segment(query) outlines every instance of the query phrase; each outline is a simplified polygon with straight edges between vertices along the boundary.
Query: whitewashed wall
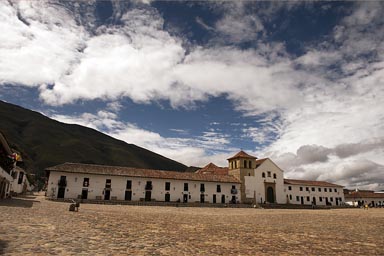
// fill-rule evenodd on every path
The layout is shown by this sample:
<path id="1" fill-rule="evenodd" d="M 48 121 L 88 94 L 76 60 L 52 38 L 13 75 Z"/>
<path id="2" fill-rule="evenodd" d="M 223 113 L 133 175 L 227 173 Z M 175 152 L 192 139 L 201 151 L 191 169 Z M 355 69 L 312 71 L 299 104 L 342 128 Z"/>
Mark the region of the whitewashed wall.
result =
<path id="1" fill-rule="evenodd" d="M 341 205 L 345 202 L 344 197 L 343 189 L 339 187 L 331 187 L 300 185 L 296 185 L 284 184 L 288 202 L 291 204 L 301 204 L 301 197 L 303 197 L 303 201 L 304 205 L 311 205 L 314 196 L 316 199 L 316 205 L 326 205 L 326 198 L 328 198 L 328 202 L 332 204 L 332 206 L 336 206 L 336 198 L 342 198 L 339 201 L 339 205 Z M 300 191 L 300 187 L 302 187 L 304 191 Z M 316 191 L 311 191 L 313 187 Z M 309 191 L 305 190 L 308 186 Z M 289 185 L 292 188 L 289 191 Z M 325 193 L 325 187 L 328 190 Z M 290 200 L 290 194 L 293 197 Z M 297 195 L 300 198 L 297 201 Z M 323 199 L 320 202 L 320 196 Z M 310 197 L 308 202 L 307 197 Z M 320 187 L 321 193 L 319 190 Z"/>
<path id="2" fill-rule="evenodd" d="M 265 182 L 271 183 L 275 183 L 275 187 L 276 201 L 279 204 L 285 204 L 286 202 L 284 190 L 284 174 L 282 170 L 276 166 L 273 162 L 268 159 L 266 159 L 259 167 L 255 169 L 255 173 L 254 176 L 245 176 L 245 192 L 247 198 L 254 198 L 256 195 L 256 202 L 259 203 L 266 201 L 265 188 Z M 268 177 L 268 171 L 271 172 L 271 177 Z M 265 178 L 261 177 L 263 172 L 265 173 Z M 276 180 L 273 175 L 273 174 L 276 174 Z"/>
<path id="3" fill-rule="evenodd" d="M 200 184 L 205 183 L 205 202 L 213 203 L 213 194 L 216 194 L 217 199 L 217 203 L 221 203 L 221 196 L 225 195 L 227 204 L 232 198 L 231 189 L 234 184 L 237 190 L 239 190 L 241 184 L 231 183 L 209 182 L 165 179 L 142 178 L 121 176 L 113 176 L 90 174 L 71 173 L 51 171 L 49 178 L 47 192 L 48 197 L 56 198 L 58 191 L 58 183 L 60 179 L 60 176 L 66 176 L 67 184 L 65 194 L 65 198 L 77 198 L 82 192 L 84 178 L 89 178 L 88 199 L 104 199 L 104 190 L 106 182 L 106 179 L 111 179 L 111 190 L 110 195 L 112 200 L 125 200 L 125 195 L 127 180 L 132 180 L 132 201 L 137 201 L 144 200 L 145 196 L 145 188 L 147 181 L 152 181 L 152 193 L 151 198 L 157 201 L 165 201 L 165 195 L 167 191 L 170 195 L 170 201 L 183 201 L 183 194 L 187 193 L 189 197 L 187 202 L 200 202 Z M 170 182 L 170 191 L 165 190 L 165 182 Z M 184 183 L 188 183 L 189 192 L 184 192 Z M 221 186 L 221 193 L 216 192 L 217 186 L 219 183 Z M 237 194 L 237 200 L 240 201 L 239 194 Z"/>

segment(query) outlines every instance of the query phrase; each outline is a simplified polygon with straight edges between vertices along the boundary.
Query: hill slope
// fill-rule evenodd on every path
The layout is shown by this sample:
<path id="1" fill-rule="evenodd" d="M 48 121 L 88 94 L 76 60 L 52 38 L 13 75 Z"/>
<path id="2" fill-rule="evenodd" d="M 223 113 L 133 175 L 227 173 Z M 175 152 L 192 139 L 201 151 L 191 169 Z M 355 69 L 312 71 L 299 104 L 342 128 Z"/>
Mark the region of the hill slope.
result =
<path id="1" fill-rule="evenodd" d="M 11 104 L 0 101 L 0 129 L 5 135 L 11 147 L 19 151 L 24 159 L 26 169 L 40 177 L 46 167 L 66 162 L 92 163 L 97 164 L 125 166 L 144 168 L 149 168 L 165 170 L 185 171 L 187 167 L 182 164 L 135 145 L 118 140 L 92 129 L 78 125 L 66 124 L 53 120 L 39 113 Z"/>

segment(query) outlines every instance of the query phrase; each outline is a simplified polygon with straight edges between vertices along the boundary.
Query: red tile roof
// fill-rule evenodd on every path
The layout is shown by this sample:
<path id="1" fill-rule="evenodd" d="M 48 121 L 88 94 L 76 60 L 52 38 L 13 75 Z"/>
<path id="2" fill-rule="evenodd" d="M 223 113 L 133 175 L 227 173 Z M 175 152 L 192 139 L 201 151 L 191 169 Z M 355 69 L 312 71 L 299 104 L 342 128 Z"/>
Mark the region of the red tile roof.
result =
<path id="1" fill-rule="evenodd" d="M 142 169 L 129 167 L 107 166 L 101 165 L 97 165 L 74 163 L 66 163 L 47 168 L 46 171 L 56 171 L 72 173 L 76 173 L 95 174 L 100 175 L 123 176 L 149 178 L 169 179 L 184 180 L 201 181 L 212 182 L 235 183 L 241 183 L 235 177 L 227 175 L 204 174 L 189 172 L 182 172 L 168 171 L 148 169 Z"/>
<path id="2" fill-rule="evenodd" d="M 237 158 L 244 158 L 257 159 L 257 157 L 252 156 L 246 153 L 242 150 L 241 151 L 237 153 L 237 154 L 232 157 L 231 157 L 226 160 L 231 160 Z"/>
<path id="3" fill-rule="evenodd" d="M 228 175 L 228 167 L 219 167 L 212 163 L 209 163 L 209 164 L 202 168 L 196 171 L 195 173 L 204 174 L 224 175 Z"/>
<path id="4" fill-rule="evenodd" d="M 284 184 L 299 185 L 313 186 L 330 187 L 343 187 L 343 186 L 327 182 L 323 181 L 319 181 L 303 180 L 288 179 L 284 179 Z"/>
<path id="5" fill-rule="evenodd" d="M 256 165 L 256 168 L 260 165 L 266 160 L 269 158 L 264 158 L 262 159 L 258 159 L 255 161 Z"/>
<path id="6" fill-rule="evenodd" d="M 371 191 L 354 191 L 352 192 L 344 193 L 344 197 L 349 199 L 353 199 L 370 198 L 380 198 L 384 199 L 384 193 L 379 193 Z"/>

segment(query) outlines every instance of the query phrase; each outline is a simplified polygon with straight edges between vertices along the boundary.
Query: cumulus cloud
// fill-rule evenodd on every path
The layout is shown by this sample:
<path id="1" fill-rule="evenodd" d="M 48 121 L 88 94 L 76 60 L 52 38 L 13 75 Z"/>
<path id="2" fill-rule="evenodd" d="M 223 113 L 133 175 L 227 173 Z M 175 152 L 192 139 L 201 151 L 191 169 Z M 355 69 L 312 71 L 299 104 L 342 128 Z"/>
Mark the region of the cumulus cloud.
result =
<path id="1" fill-rule="evenodd" d="M 380 178 L 381 167 L 384 163 L 381 157 L 384 132 L 384 86 L 384 24 L 381 15 L 384 11 L 384 4 L 380 2 L 356 3 L 350 14 L 341 20 L 324 42 L 308 45 L 304 55 L 296 57 L 288 55 L 283 42 L 266 42 L 261 40 L 256 49 L 243 49 L 220 42 L 223 38 L 231 43 L 242 43 L 252 40 L 264 39 L 266 26 L 262 22 L 282 8 L 293 8 L 297 4 L 278 5 L 271 9 L 266 8 L 259 16 L 251 15 L 246 8 L 250 3 L 231 3 L 224 6 L 237 5 L 233 10 L 228 10 L 217 22 L 206 28 L 219 34 L 219 39 L 206 46 L 184 46 L 183 39 L 164 31 L 164 20 L 156 10 L 150 6 L 118 10 L 119 23 L 99 26 L 90 13 L 80 19 L 78 15 L 59 5 L 52 5 L 47 2 L 18 1 L 0 3 L 0 84 L 35 87 L 39 89 L 41 98 L 46 104 L 55 105 L 70 104 L 78 100 L 101 99 L 116 103 L 108 105 L 108 109 L 94 114 L 86 113 L 80 116 L 53 116 L 68 123 L 72 121 L 107 132 L 114 136 L 150 149 L 188 164 L 198 165 L 193 158 L 208 160 L 214 148 L 231 147 L 231 137 L 209 131 L 196 138 L 165 138 L 155 132 L 143 130 L 136 125 L 118 121 L 119 99 L 128 97 L 137 103 L 148 104 L 160 100 L 167 100 L 175 108 L 190 108 L 199 101 L 207 101 L 211 97 L 223 96 L 232 101 L 235 109 L 249 118 L 257 118 L 261 114 L 276 112 L 279 117 L 269 121 L 275 125 L 261 125 L 242 129 L 244 137 L 257 141 L 271 143 L 268 147 L 257 150 L 261 156 L 271 151 L 283 169 L 295 177 L 306 178 L 322 178 L 354 185 L 374 180 L 365 176 Z M 344 173 L 356 173 L 356 169 L 371 170 L 357 180 L 344 178 Z M 202 26 L 208 26 L 200 17 L 195 19 Z M 331 175 L 336 170 L 344 170 L 340 176 Z M 137 139 L 143 136 L 149 140 Z M 226 165 L 222 159 L 219 164 Z"/>
<path id="2" fill-rule="evenodd" d="M 52 118 L 65 123 L 73 124 L 77 124 L 101 131 L 113 137 L 145 148 L 167 157 L 175 160 L 187 165 L 199 166 L 203 166 L 212 161 L 220 165 L 227 166 L 226 159 L 229 153 L 235 150 L 230 146 L 230 142 L 228 139 L 229 135 L 213 131 L 207 131 L 198 136 L 188 138 L 182 137 L 162 137 L 159 133 L 143 129 L 135 124 L 126 122 L 119 121 L 118 117 L 115 113 L 104 110 L 99 110 L 96 114 L 88 113 L 84 113 L 77 115 L 47 114 Z"/>

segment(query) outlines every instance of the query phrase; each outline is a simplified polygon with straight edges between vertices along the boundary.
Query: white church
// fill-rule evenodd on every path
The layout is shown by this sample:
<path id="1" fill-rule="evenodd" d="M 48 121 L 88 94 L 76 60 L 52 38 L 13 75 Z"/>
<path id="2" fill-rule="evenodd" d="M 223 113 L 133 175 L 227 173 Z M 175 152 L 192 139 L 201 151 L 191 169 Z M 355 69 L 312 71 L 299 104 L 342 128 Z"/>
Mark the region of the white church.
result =
<path id="1" fill-rule="evenodd" d="M 48 176 L 47 197 L 51 198 L 124 201 L 144 201 L 218 204 L 237 203 L 260 204 L 286 204 L 309 205 L 321 205 L 338 206 L 344 204 L 343 186 L 338 185 L 323 181 L 315 181 L 284 179 L 284 172 L 269 158 L 259 159 L 241 151 L 228 159 L 228 167 L 219 167 L 211 163 L 195 172 L 178 172 L 135 168 L 71 163 L 66 163 L 45 169 Z"/>

